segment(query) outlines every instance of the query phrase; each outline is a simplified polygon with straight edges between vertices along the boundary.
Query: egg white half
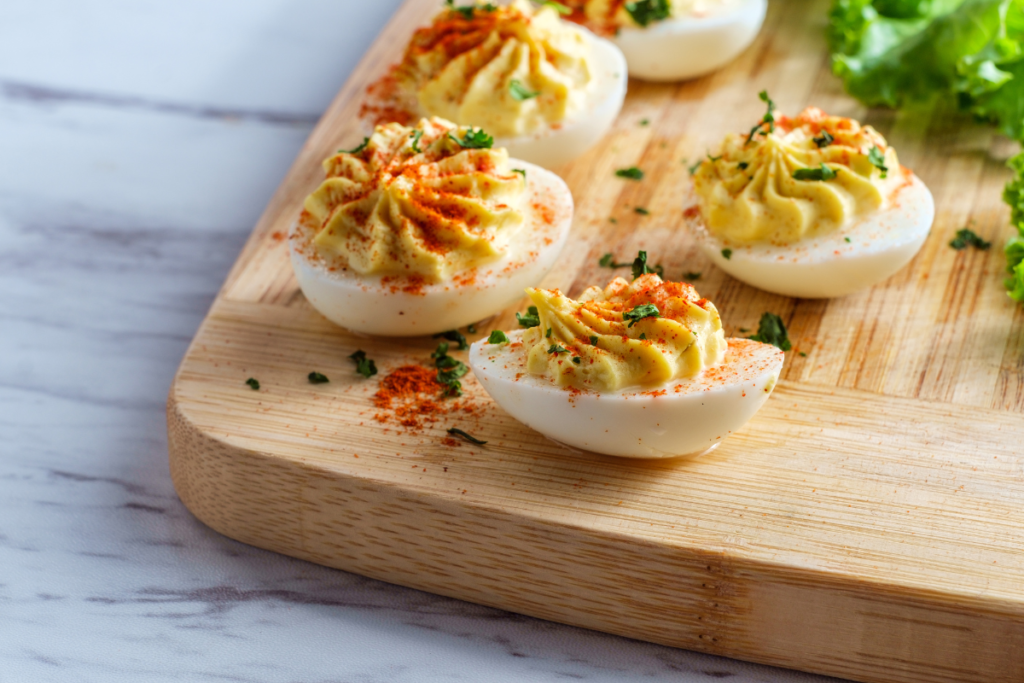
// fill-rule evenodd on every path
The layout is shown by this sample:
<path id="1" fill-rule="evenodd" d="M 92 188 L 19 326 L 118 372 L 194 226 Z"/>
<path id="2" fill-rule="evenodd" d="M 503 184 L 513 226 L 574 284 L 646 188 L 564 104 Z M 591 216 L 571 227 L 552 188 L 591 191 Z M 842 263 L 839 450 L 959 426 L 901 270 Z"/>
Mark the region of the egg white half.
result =
<path id="1" fill-rule="evenodd" d="M 702 251 L 718 267 L 736 279 L 763 290 L 786 296 L 802 298 L 830 298 L 844 296 L 884 281 L 901 269 L 918 253 L 928 235 L 934 219 L 934 203 L 932 195 L 923 182 L 907 169 L 900 167 L 906 180 L 894 190 L 887 207 L 866 215 L 849 225 L 822 236 L 803 240 L 789 245 L 756 244 L 750 245 L 735 245 L 712 234 L 704 226 L 692 192 L 684 203 L 684 215 L 691 230 L 697 235 Z M 732 250 L 728 259 L 722 252 L 726 249 Z"/>
<path id="2" fill-rule="evenodd" d="M 744 339 L 729 339 L 729 349 L 723 362 L 693 378 L 674 381 L 654 387 L 634 387 L 616 392 L 601 393 L 576 391 L 560 387 L 547 377 L 530 374 L 526 368 L 527 346 L 522 343 L 522 330 L 508 333 L 510 344 L 490 344 L 484 339 L 471 345 L 468 362 L 479 382 L 500 407 L 518 420 L 551 439 L 571 447 L 614 456 L 649 459 L 699 455 L 708 452 L 749 421 L 770 396 L 783 365 L 785 353 L 773 346 Z"/>
<path id="3" fill-rule="evenodd" d="M 628 77 L 626 60 L 619 48 L 609 41 L 601 38 L 582 27 L 571 26 L 572 30 L 578 31 L 590 45 L 594 79 L 587 91 L 587 97 L 584 106 L 570 119 L 528 135 L 495 139 L 495 147 L 507 147 L 510 156 L 528 161 L 550 169 L 560 166 L 583 154 L 603 138 L 620 112 L 626 93 Z"/>
<path id="4" fill-rule="evenodd" d="M 701 16 L 692 15 L 681 16 L 652 24 L 646 27 L 627 27 L 620 29 L 614 41 L 626 57 L 630 76 L 651 81 L 677 81 L 704 75 L 722 67 L 734 59 L 754 41 L 764 21 L 768 0 L 736 0 Z"/>
<path id="5" fill-rule="evenodd" d="M 320 258 L 310 254 L 308 227 L 296 222 L 289 239 L 291 263 L 302 292 L 316 310 L 333 322 L 354 332 L 386 336 L 411 336 L 435 334 L 474 323 L 493 315 L 522 297 L 523 290 L 538 284 L 555 264 L 569 234 L 573 213 L 573 202 L 570 190 L 558 176 L 538 166 L 510 158 L 509 168 L 526 170 L 527 194 L 522 201 L 526 218 L 520 233 L 510 243 L 507 253 L 499 260 L 459 273 L 449 282 L 408 287 L 408 281 L 380 276 L 365 276 L 337 269 L 332 270 Z"/>

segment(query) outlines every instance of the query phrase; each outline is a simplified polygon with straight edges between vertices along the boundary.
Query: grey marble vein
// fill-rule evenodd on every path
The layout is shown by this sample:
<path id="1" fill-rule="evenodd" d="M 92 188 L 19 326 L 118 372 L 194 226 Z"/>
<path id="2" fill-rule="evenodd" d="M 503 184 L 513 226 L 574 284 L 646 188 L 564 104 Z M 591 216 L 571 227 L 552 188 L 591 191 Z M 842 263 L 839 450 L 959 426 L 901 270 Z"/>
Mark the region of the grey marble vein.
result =
<path id="1" fill-rule="evenodd" d="M 167 469 L 164 402 L 176 366 L 251 228 L 318 117 L 398 1 L 226 0 L 219 2 L 134 3 L 123 0 L 11 0 L 0 4 L 0 682 L 235 681 L 247 683 L 360 683 L 454 681 L 657 681 L 806 682 L 826 680 L 576 629 L 398 587 L 261 551 L 224 538 L 192 518 L 175 495 Z"/>

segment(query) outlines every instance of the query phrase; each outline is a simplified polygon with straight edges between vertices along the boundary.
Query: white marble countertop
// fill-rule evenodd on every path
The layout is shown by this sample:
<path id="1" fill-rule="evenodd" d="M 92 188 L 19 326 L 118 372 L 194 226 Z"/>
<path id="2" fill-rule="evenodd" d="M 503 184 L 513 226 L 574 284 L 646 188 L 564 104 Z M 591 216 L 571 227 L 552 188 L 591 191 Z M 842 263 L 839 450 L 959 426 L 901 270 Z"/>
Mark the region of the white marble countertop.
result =
<path id="1" fill-rule="evenodd" d="M 5 0 L 0 12 L 0 683 L 158 681 L 316 682 L 630 680 L 665 681 L 808 682 L 826 679 L 666 648 L 532 619 L 366 579 L 248 547 L 216 534 L 192 517 L 177 499 L 168 474 L 164 408 L 169 383 L 190 339 L 253 225 L 321 113 L 399 0 L 186 0 L 164 3 L 117 0 Z"/>

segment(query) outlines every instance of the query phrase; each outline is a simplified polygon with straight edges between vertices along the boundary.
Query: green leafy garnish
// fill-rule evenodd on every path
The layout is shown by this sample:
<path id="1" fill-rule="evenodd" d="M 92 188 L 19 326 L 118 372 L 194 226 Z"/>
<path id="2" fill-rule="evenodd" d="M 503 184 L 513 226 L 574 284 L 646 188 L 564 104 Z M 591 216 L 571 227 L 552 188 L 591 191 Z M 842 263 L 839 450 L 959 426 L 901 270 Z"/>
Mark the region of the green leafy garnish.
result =
<path id="1" fill-rule="evenodd" d="M 435 366 L 439 369 L 435 379 L 443 388 L 442 396 L 449 397 L 462 396 L 462 386 L 458 379 L 468 373 L 468 367 L 462 362 L 448 354 L 449 344 L 445 342 L 441 342 L 431 356 L 435 361 Z"/>
<path id="2" fill-rule="evenodd" d="M 368 145 L 370 138 L 368 137 L 364 137 L 363 141 L 356 147 L 351 150 L 343 150 L 339 149 L 338 153 L 354 154 L 358 154 L 364 150 L 365 150 Z"/>
<path id="3" fill-rule="evenodd" d="M 636 23 L 642 27 L 645 27 L 652 23 L 664 20 L 670 17 L 670 9 L 668 0 L 638 0 L 631 2 L 626 2 L 625 7 L 626 11 Z"/>
<path id="4" fill-rule="evenodd" d="M 721 250 L 721 254 L 726 260 L 730 260 L 733 252 L 733 250 L 729 248 L 726 248 Z"/>
<path id="5" fill-rule="evenodd" d="M 517 101 L 525 101 L 537 97 L 540 93 L 537 91 L 532 91 L 528 89 L 517 79 L 512 79 L 509 83 L 509 92 L 513 99 Z"/>
<path id="6" fill-rule="evenodd" d="M 704 159 L 698 159 L 694 164 L 688 167 L 689 175 L 693 176 L 702 163 L 703 163 Z"/>
<path id="7" fill-rule="evenodd" d="M 643 340 L 647 340 L 646 334 L 642 332 L 638 338 L 638 339 Z"/>
<path id="8" fill-rule="evenodd" d="M 851 238 L 848 236 L 844 237 L 844 239 L 845 242 L 850 243 L 852 242 Z"/>
<path id="9" fill-rule="evenodd" d="M 536 306 L 530 306 L 527 310 L 527 315 L 524 316 L 517 312 L 516 314 L 516 318 L 519 325 L 524 328 L 530 328 L 539 326 L 540 322 L 538 310 Z"/>
<path id="10" fill-rule="evenodd" d="M 639 121 L 639 125 L 643 127 L 648 126 L 650 123 L 649 119 L 645 118 Z"/>
<path id="11" fill-rule="evenodd" d="M 740 161 L 742 162 L 738 162 L 737 166 L 740 170 L 744 170 L 748 168 L 749 166 L 748 162 L 746 162 Z"/>
<path id="12" fill-rule="evenodd" d="M 660 312 L 656 305 L 652 304 L 642 304 L 629 311 L 623 313 L 623 322 L 630 321 L 627 327 L 631 328 L 642 319 L 650 317 L 660 317 Z"/>
<path id="13" fill-rule="evenodd" d="M 634 212 L 641 215 L 649 215 L 650 213 L 646 208 L 640 207 L 634 207 Z"/>
<path id="14" fill-rule="evenodd" d="M 549 338 L 552 336 L 552 332 L 553 332 L 551 327 L 547 327 L 545 334 L 545 338 Z"/>
<path id="15" fill-rule="evenodd" d="M 598 341 L 598 337 L 596 336 L 590 336 L 589 339 L 591 345 L 593 346 L 597 346 Z"/>
<path id="16" fill-rule="evenodd" d="M 573 356 L 571 360 L 575 364 L 580 364 L 582 359 L 578 356 Z"/>
<path id="17" fill-rule="evenodd" d="M 412 140 L 411 144 L 411 148 L 414 153 L 421 153 L 422 150 L 418 146 L 423 134 L 423 130 L 414 130 L 410 137 Z"/>
<path id="18" fill-rule="evenodd" d="M 254 378 L 248 378 L 245 383 L 252 389 L 255 390 L 260 390 L 260 385 L 259 381 Z"/>
<path id="19" fill-rule="evenodd" d="M 329 379 L 324 375 L 318 372 L 314 371 L 308 374 L 308 381 L 312 384 L 320 384 L 329 382 Z"/>
<path id="20" fill-rule="evenodd" d="M 688 271 L 683 275 L 683 279 L 689 281 L 695 281 L 701 279 L 702 272 Z"/>
<path id="21" fill-rule="evenodd" d="M 618 263 L 614 261 L 614 255 L 611 253 L 605 253 L 599 261 L 599 266 L 602 267 L 615 269 L 632 265 L 631 262 Z"/>
<path id="22" fill-rule="evenodd" d="M 493 344 L 509 343 L 510 340 L 504 332 L 500 330 L 493 330 L 490 334 L 488 338 L 488 343 Z"/>
<path id="23" fill-rule="evenodd" d="M 524 180 L 525 181 L 527 177 L 527 173 L 525 169 L 512 169 L 512 172 L 515 173 L 520 174 Z"/>
<path id="24" fill-rule="evenodd" d="M 365 351 L 358 350 L 348 357 L 356 364 L 356 372 L 366 378 L 376 375 L 378 371 L 375 362 L 367 357 Z"/>
<path id="25" fill-rule="evenodd" d="M 880 177 L 884 179 L 887 175 L 888 168 L 885 164 L 885 156 L 876 144 L 869 152 L 868 157 L 869 162 L 881 171 Z"/>
<path id="26" fill-rule="evenodd" d="M 476 334 L 477 332 L 476 326 L 475 324 L 471 324 L 467 326 L 467 331 L 471 334 Z"/>
<path id="27" fill-rule="evenodd" d="M 634 280 L 644 274 L 651 273 L 656 273 L 659 277 L 663 277 L 664 273 L 663 267 L 659 264 L 650 267 L 647 263 L 648 259 L 646 251 L 639 251 L 637 256 L 631 265 L 633 278 Z"/>
<path id="28" fill-rule="evenodd" d="M 801 168 L 793 171 L 792 176 L 795 180 L 824 181 L 834 179 L 837 175 L 836 171 L 827 166 L 822 162 L 818 168 Z"/>
<path id="29" fill-rule="evenodd" d="M 443 338 L 449 341 L 458 343 L 458 349 L 461 350 L 468 348 L 466 337 L 456 330 L 450 330 L 448 331 L 433 335 L 433 338 Z"/>
<path id="30" fill-rule="evenodd" d="M 639 168 L 635 166 L 616 170 L 614 174 L 618 177 L 634 180 L 641 180 L 644 176 L 644 172 Z"/>
<path id="31" fill-rule="evenodd" d="M 552 354 L 558 354 L 567 352 L 567 349 L 557 344 L 553 344 L 549 346 L 547 353 Z"/>
<path id="32" fill-rule="evenodd" d="M 789 339 L 787 330 L 780 316 L 766 311 L 761 317 L 757 333 L 748 339 L 774 345 L 784 351 L 789 351 L 792 347 Z"/>
<path id="33" fill-rule="evenodd" d="M 488 134 L 480 128 L 469 128 L 461 139 L 450 132 L 447 136 L 462 147 L 468 149 L 487 149 L 492 148 L 494 140 L 492 136 Z"/>
<path id="34" fill-rule="evenodd" d="M 474 16 L 475 10 L 479 9 L 490 12 L 495 11 L 498 7 L 490 2 L 484 5 L 471 5 L 459 7 L 454 5 L 454 0 L 445 0 L 445 5 L 450 10 L 459 13 L 467 20 L 471 20 Z"/>
<path id="35" fill-rule="evenodd" d="M 811 138 L 818 148 L 822 148 L 831 145 L 834 141 L 834 137 L 826 130 L 822 130 L 820 136 L 815 137 Z"/>
<path id="36" fill-rule="evenodd" d="M 988 250 L 991 246 L 991 242 L 985 241 L 969 228 L 962 228 L 956 232 L 954 239 L 949 242 L 949 246 L 956 250 L 961 250 L 969 246 L 982 250 Z"/>
<path id="37" fill-rule="evenodd" d="M 487 441 L 480 440 L 460 429 L 452 427 L 447 430 L 447 433 L 454 436 L 458 436 L 471 443 L 478 445 L 485 445 Z"/>
<path id="38" fill-rule="evenodd" d="M 774 124 L 775 122 L 774 113 L 776 106 L 769 96 L 766 90 L 762 90 L 759 94 L 759 98 L 767 104 L 767 110 L 760 121 L 751 129 L 745 144 L 749 144 L 757 134 L 765 134 L 774 132 Z"/>
<path id="39" fill-rule="evenodd" d="M 548 0 L 542 3 L 542 7 L 549 7 L 553 9 L 561 15 L 566 16 L 571 14 L 572 10 L 568 7 L 562 3 L 552 0 Z"/>

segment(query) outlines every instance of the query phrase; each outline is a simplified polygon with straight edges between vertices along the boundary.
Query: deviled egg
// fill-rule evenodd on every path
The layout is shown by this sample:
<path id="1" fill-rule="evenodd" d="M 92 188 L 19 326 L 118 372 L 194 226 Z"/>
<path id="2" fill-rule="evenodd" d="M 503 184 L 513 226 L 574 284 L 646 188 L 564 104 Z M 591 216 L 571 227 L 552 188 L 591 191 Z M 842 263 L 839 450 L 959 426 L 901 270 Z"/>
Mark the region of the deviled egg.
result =
<path id="1" fill-rule="evenodd" d="M 509 158 L 506 150 L 492 147 L 493 139 L 479 128 L 461 127 L 437 118 L 408 127 L 395 123 L 380 126 L 355 149 L 336 153 L 324 161 L 325 181 L 306 198 L 304 209 L 289 236 L 291 262 L 301 289 L 310 303 L 328 319 L 355 332 L 395 336 L 434 334 L 482 320 L 514 302 L 525 287 L 535 285 L 551 270 L 567 238 L 573 215 L 572 193 L 558 176 L 535 165 Z"/>
<path id="2" fill-rule="evenodd" d="M 511 155 L 551 169 L 584 153 L 604 136 L 621 109 L 626 90 L 627 70 L 621 51 L 611 43 L 574 24 L 562 20 L 552 4 L 535 8 L 525 0 L 515 0 L 511 5 L 476 4 L 457 6 L 451 3 L 429 25 L 415 32 L 400 63 L 369 89 L 369 100 L 363 107 L 363 116 L 378 123 L 415 120 L 422 116 L 438 116 L 462 125 L 482 127 L 494 136 L 498 146 L 507 148 Z"/>
<path id="3" fill-rule="evenodd" d="M 761 28 L 767 9 L 767 0 L 565 0 L 562 4 L 570 10 L 569 19 L 584 24 L 601 35 L 609 35 L 625 55 L 630 76 L 651 81 L 674 81 L 697 77 L 721 68 L 733 60 L 751 44 Z"/>
<path id="4" fill-rule="evenodd" d="M 684 214 L 707 256 L 720 268 L 741 281 L 767 291 L 792 297 L 821 298 L 842 296 L 884 281 L 907 264 L 922 247 L 934 219 L 934 201 L 928 189 L 910 170 L 900 165 L 895 151 L 877 131 L 852 119 L 827 115 L 817 108 L 808 108 L 796 117 L 775 117 L 773 102 L 762 92 L 769 111 L 749 133 L 729 133 L 718 150 L 699 163 L 693 177 L 693 193 L 684 202 Z"/>
<path id="5" fill-rule="evenodd" d="M 783 365 L 784 353 L 774 346 L 745 339 L 725 339 L 717 309 L 688 283 L 664 282 L 658 275 L 648 272 L 630 282 L 617 277 L 604 288 L 593 286 L 574 301 L 557 290 L 527 289 L 535 311 L 520 320 L 537 324 L 524 331 L 497 332 L 470 346 L 469 363 L 482 386 L 501 407 L 517 419 L 551 439 L 579 449 L 632 458 L 660 458 L 702 454 L 717 446 L 726 436 L 742 427 L 768 399 Z"/>

